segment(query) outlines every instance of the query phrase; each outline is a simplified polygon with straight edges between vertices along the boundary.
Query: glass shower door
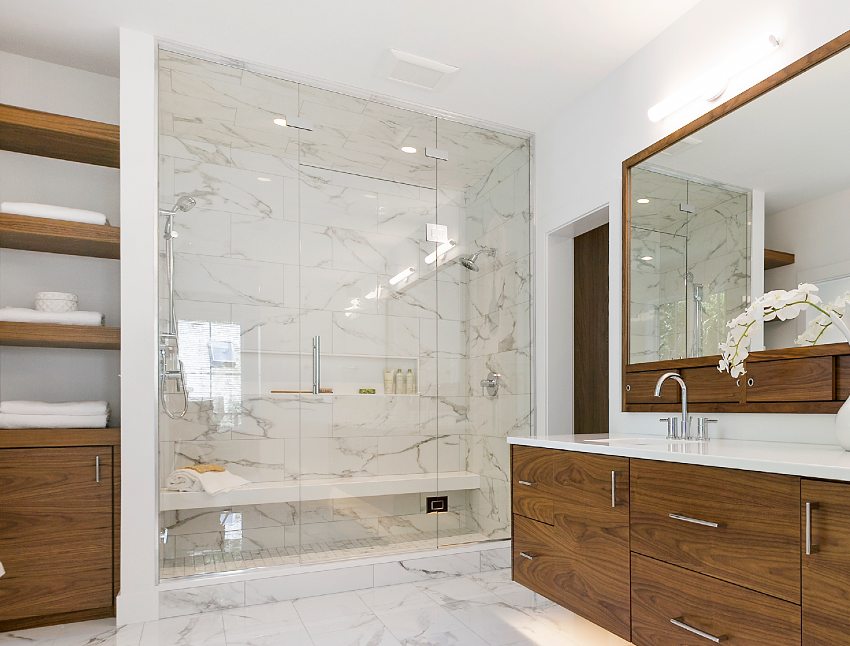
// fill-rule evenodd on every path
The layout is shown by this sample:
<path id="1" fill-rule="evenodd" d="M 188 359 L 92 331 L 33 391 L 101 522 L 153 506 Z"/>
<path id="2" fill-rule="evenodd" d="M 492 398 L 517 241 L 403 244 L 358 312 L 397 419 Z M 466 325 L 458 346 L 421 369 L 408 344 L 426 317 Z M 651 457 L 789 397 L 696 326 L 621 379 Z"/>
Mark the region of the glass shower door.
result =
<path id="1" fill-rule="evenodd" d="M 302 85 L 299 98 L 299 216 L 301 255 L 299 285 L 302 328 L 302 379 L 311 385 L 318 366 L 320 393 L 301 396 L 300 480 L 301 484 L 300 549 L 304 563 L 437 547 L 437 515 L 425 513 L 425 498 L 438 489 L 436 428 L 422 413 L 420 392 L 435 379 L 426 363 L 430 330 L 436 314 L 436 282 L 425 240 L 426 223 L 435 221 L 436 163 L 424 154 L 435 142 L 435 120 L 425 115 Z M 313 353 L 314 339 L 318 339 L 320 351 Z"/>

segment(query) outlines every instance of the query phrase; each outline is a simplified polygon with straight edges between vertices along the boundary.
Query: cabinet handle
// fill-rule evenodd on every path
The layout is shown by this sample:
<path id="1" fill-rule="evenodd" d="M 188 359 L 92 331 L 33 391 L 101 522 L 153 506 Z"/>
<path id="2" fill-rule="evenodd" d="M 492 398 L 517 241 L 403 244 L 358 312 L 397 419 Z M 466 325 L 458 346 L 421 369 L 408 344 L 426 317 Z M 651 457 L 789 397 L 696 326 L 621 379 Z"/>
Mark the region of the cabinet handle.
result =
<path id="1" fill-rule="evenodd" d="M 532 487 L 536 486 L 536 482 L 532 481 L 524 480 L 518 480 L 518 483 L 521 485 Z"/>
<path id="2" fill-rule="evenodd" d="M 677 618 L 671 618 L 670 623 L 680 628 L 700 637 L 715 643 L 720 643 L 727 638 L 724 636 L 716 636 L 689 625 L 683 621 L 682 617 Z"/>
<path id="3" fill-rule="evenodd" d="M 752 378 L 748 378 L 747 382 L 747 386 L 749 387 L 753 387 L 754 385 L 754 379 Z"/>
<path id="4" fill-rule="evenodd" d="M 616 509 L 616 471 L 611 470 L 611 507 Z"/>
<path id="5" fill-rule="evenodd" d="M 740 378 L 736 379 L 736 387 L 740 387 L 741 385 Z"/>
<path id="6" fill-rule="evenodd" d="M 818 551 L 818 546 L 813 544 L 812 520 L 813 510 L 818 509 L 818 502 L 805 502 L 805 554 L 809 556 Z"/>
<path id="7" fill-rule="evenodd" d="M 534 559 L 536 555 L 525 552 L 520 552 L 520 556 L 528 560 L 534 560 Z"/>
<path id="8" fill-rule="evenodd" d="M 96 483 L 101 483 L 101 462 L 99 454 L 95 461 L 95 469 Z"/>
<path id="9" fill-rule="evenodd" d="M 720 527 L 719 523 L 704 520 L 682 515 L 673 513 L 668 513 L 669 518 L 681 521 L 708 527 L 716 528 Z"/>
<path id="10" fill-rule="evenodd" d="M 629 384 L 627 384 L 625 388 L 626 392 L 630 392 L 631 390 L 631 385 Z"/>

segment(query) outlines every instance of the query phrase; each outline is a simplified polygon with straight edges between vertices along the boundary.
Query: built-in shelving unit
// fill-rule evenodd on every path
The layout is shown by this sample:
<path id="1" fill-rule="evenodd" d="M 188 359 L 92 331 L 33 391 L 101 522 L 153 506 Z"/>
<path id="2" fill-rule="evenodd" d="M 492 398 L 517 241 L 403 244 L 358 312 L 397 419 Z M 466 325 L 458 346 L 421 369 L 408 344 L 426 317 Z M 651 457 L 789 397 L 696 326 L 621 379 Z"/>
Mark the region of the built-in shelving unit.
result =
<path id="1" fill-rule="evenodd" d="M 10 151 L 115 168 L 119 168 L 119 127 L 115 125 L 38 111 L 0 103 L 0 149 Z"/>
<path id="2" fill-rule="evenodd" d="M 36 429 L 5 429 L 0 432 L 0 449 L 13 448 L 83 446 L 104 446 L 120 444 L 120 428 L 114 427 L 107 428 L 83 429 L 62 429 L 58 428 Z"/>
<path id="3" fill-rule="evenodd" d="M 120 228 L 110 226 L 96 225 L 0 213 L 0 247 L 23 250 L 112 259 L 118 259 L 120 255 Z"/>
<path id="4" fill-rule="evenodd" d="M 793 264 L 795 261 L 795 254 L 786 252 L 768 249 L 764 249 L 764 269 L 769 270 Z"/>
<path id="5" fill-rule="evenodd" d="M 69 348 L 84 349 L 101 349 L 116 350 L 120 349 L 120 329 L 116 327 L 33 323 L 24 323 L 0 321 L 0 346 Z"/>

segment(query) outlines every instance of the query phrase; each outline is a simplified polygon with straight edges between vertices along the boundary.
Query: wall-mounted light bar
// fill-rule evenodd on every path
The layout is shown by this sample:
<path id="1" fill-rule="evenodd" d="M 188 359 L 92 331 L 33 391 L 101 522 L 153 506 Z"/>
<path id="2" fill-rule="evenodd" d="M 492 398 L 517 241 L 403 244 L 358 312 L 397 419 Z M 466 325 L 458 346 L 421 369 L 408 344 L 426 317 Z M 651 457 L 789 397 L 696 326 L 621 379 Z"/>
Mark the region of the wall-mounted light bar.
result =
<path id="1" fill-rule="evenodd" d="M 746 48 L 729 57 L 726 62 L 695 79 L 676 92 L 649 108 L 647 115 L 650 121 L 658 122 L 697 100 L 716 101 L 724 94 L 731 79 L 757 63 L 780 47 L 781 43 L 778 37 L 772 34 L 756 41 Z"/>
<path id="2" fill-rule="evenodd" d="M 458 244 L 453 240 L 449 240 L 446 242 L 441 244 L 437 247 L 435 251 L 425 257 L 424 262 L 427 264 L 432 264 L 436 261 L 438 257 L 443 255 L 454 247 Z"/>
<path id="3" fill-rule="evenodd" d="M 412 275 L 415 271 L 414 267 L 408 267 L 389 279 L 389 285 L 395 285 Z"/>

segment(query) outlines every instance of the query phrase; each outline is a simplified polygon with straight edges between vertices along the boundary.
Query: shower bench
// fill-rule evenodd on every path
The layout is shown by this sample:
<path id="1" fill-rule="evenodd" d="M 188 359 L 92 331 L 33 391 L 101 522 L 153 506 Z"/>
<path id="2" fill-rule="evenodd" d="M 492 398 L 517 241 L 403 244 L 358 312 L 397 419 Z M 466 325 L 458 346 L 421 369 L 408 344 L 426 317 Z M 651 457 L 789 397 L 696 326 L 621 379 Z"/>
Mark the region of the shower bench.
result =
<path id="1" fill-rule="evenodd" d="M 231 491 L 214 495 L 203 492 L 181 492 L 162 490 L 160 497 L 160 511 L 166 511 L 306 501 L 416 493 L 474 490 L 480 488 L 481 478 L 479 474 L 463 471 L 434 474 L 410 474 L 321 479 L 298 481 L 255 482 Z"/>

